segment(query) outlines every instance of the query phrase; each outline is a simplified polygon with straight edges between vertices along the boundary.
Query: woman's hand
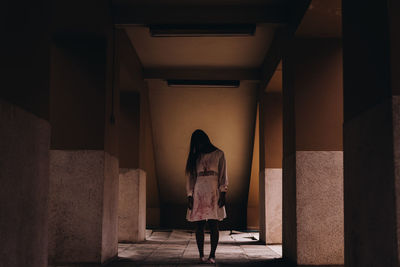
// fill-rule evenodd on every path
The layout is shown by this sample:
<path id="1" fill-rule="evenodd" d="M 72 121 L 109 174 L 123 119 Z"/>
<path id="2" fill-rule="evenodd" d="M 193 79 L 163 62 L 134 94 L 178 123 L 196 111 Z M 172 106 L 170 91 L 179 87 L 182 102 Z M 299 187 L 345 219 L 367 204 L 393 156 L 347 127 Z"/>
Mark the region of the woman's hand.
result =
<path id="1" fill-rule="evenodd" d="M 188 196 L 188 206 L 189 210 L 192 210 L 193 206 L 193 197 L 192 196 Z"/>
<path id="2" fill-rule="evenodd" d="M 218 205 L 221 209 L 224 205 L 225 207 L 225 196 L 226 192 L 220 192 L 220 196 L 218 201 Z"/>

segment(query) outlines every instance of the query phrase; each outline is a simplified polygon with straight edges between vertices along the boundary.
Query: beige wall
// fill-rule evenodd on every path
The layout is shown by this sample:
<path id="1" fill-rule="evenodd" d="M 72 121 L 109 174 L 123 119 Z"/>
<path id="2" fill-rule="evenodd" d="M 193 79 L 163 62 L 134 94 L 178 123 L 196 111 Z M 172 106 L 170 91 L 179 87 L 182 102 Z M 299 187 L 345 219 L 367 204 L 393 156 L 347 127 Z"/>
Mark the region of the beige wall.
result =
<path id="1" fill-rule="evenodd" d="M 252 146 L 254 134 L 254 123 L 256 108 L 256 84 L 244 83 L 238 88 L 196 88 L 168 87 L 164 81 L 152 79 L 149 83 L 149 92 L 157 171 L 160 193 L 160 199 L 163 206 L 162 218 L 164 226 L 188 226 L 185 222 L 186 207 L 185 178 L 184 172 L 191 134 L 196 129 L 201 128 L 207 133 L 214 144 L 225 152 L 227 160 L 229 183 L 229 188 L 227 196 L 227 204 L 228 218 L 226 223 L 238 227 L 245 227 L 248 190 L 251 164 Z"/>
<path id="2" fill-rule="evenodd" d="M 250 182 L 248 195 L 247 216 L 247 229 L 258 229 L 259 227 L 259 178 L 260 173 L 259 172 L 260 158 L 259 147 L 260 149 L 259 140 L 259 108 L 257 108 L 254 136 L 252 161 Z"/>

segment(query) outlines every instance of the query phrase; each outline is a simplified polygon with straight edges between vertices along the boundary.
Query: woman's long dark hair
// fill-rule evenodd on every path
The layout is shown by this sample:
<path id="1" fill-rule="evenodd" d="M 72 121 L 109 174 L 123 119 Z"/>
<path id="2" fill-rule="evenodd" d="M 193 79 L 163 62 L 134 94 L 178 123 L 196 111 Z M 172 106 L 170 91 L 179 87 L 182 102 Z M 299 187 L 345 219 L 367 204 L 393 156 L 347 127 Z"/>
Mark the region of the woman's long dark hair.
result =
<path id="1" fill-rule="evenodd" d="M 212 152 L 218 149 L 218 148 L 213 145 L 210 140 L 208 136 L 203 130 L 197 129 L 192 134 L 190 144 L 190 148 L 187 160 L 186 167 L 186 174 L 196 176 L 197 172 L 196 173 L 197 162 L 198 158 L 203 154 Z"/>

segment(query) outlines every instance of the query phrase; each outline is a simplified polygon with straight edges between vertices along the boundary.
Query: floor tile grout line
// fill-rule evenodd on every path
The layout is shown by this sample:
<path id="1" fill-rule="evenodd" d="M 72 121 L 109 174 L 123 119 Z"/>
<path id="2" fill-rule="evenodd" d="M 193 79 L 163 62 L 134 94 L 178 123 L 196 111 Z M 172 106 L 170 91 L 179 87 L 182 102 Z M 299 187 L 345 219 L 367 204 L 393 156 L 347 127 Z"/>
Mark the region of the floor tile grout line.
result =
<path id="1" fill-rule="evenodd" d="M 244 254 L 247 261 L 248 262 L 250 262 L 249 258 L 246 252 L 243 248 L 241 244 L 240 246 L 240 243 L 235 239 L 236 244 L 238 245 L 242 252 Z"/>
<path id="2" fill-rule="evenodd" d="M 152 256 L 155 252 L 156 251 L 169 239 L 172 233 L 173 232 L 171 232 L 166 239 L 159 243 L 157 247 L 156 248 L 152 250 L 152 252 L 143 259 L 143 262 L 146 262 L 148 258 Z M 154 233 L 153 231 L 152 235 Z"/>
<path id="3" fill-rule="evenodd" d="M 125 247 L 123 250 L 119 251 L 119 243 L 118 246 L 118 254 L 119 254 L 127 250 L 129 247 L 133 246 L 133 244 L 129 244 L 129 246 Z"/>
<path id="4" fill-rule="evenodd" d="M 184 249 L 182 254 L 179 260 L 179 264 L 176 266 L 179 266 L 181 264 L 183 256 L 184 255 L 186 251 L 189 246 L 191 240 L 192 234 L 193 233 L 191 233 L 186 245 L 185 249 Z"/>

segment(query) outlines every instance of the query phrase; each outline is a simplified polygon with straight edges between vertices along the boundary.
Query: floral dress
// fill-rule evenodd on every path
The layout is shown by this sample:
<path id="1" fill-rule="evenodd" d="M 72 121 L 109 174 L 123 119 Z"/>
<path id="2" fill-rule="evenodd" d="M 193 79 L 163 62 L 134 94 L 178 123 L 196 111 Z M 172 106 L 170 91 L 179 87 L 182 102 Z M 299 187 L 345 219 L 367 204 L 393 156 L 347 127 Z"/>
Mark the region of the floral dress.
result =
<path id="1" fill-rule="evenodd" d="M 221 150 L 214 150 L 216 151 L 201 155 L 197 163 L 197 177 L 193 177 L 192 175 L 187 176 L 187 181 L 186 186 L 187 192 L 187 196 L 193 196 L 193 206 L 192 210 L 188 209 L 186 219 L 189 221 L 197 221 L 213 219 L 214 220 L 223 220 L 226 216 L 225 206 L 219 208 L 218 203 L 220 192 L 226 192 L 228 187 L 228 181 L 226 167 L 226 162 L 224 154 Z"/>

